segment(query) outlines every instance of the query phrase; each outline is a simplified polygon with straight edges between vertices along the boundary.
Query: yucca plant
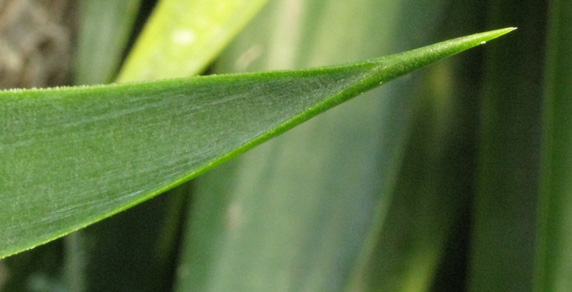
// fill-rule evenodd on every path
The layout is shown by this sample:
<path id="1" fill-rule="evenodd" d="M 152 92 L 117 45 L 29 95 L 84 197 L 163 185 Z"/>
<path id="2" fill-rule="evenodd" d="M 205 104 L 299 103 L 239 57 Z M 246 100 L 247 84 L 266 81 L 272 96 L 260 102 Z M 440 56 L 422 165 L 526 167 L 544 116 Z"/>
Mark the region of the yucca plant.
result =
<path id="1" fill-rule="evenodd" d="M 31 55 L 54 59 L 58 47 L 74 61 L 72 85 L 119 84 L 102 86 L 0 91 L 0 258 L 0 291 L 568 291 L 572 287 L 570 257 L 572 195 L 568 190 L 568 106 L 565 98 L 571 93 L 572 5 L 565 1 L 482 3 L 471 1 L 407 1 L 187 0 L 110 0 L 54 1 L 51 6 L 38 0 L 0 2 L 0 40 L 8 40 L 1 48 L 0 69 L 5 87 L 62 85 L 62 78 L 11 78 L 18 60 L 36 60 L 15 49 L 18 45 L 34 43 Z M 519 30 L 500 40 L 385 84 L 389 80 L 507 33 L 511 28 L 475 34 L 400 54 L 396 53 L 483 30 L 517 26 Z M 19 43 L 16 32 L 35 22 L 40 25 L 31 41 Z M 54 74 L 61 77 L 73 62 L 52 62 Z"/>

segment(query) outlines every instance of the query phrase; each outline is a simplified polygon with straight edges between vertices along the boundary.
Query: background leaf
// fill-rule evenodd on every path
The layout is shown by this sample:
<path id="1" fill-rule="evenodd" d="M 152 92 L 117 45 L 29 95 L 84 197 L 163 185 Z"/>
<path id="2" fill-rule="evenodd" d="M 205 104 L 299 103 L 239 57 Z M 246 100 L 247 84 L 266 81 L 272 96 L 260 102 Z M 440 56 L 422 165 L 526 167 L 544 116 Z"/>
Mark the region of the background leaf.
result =
<path id="1" fill-rule="evenodd" d="M 221 0 L 217 1 L 201 0 L 161 0 L 154 11 L 149 23 L 145 28 L 122 69 L 119 78 L 120 82 L 139 80 L 149 80 L 192 76 L 203 70 L 224 47 L 258 11 L 266 2 L 266 0 Z"/>
<path id="2" fill-rule="evenodd" d="M 541 203 L 539 222 L 539 243 L 536 270 L 536 291 L 566 291 L 572 289 L 572 281 L 570 277 L 572 270 L 570 258 L 572 242 L 572 218 L 571 166 L 572 136 L 570 131 L 571 127 L 569 118 L 572 107 L 570 100 L 572 92 L 572 56 L 569 51 L 572 46 L 572 27 L 569 22 L 572 14 L 572 4 L 568 1 L 557 1 L 550 1 L 550 7 L 548 23 L 548 40 L 544 110 L 544 125 L 542 182 Z"/>
<path id="3" fill-rule="evenodd" d="M 541 41 L 530 41 L 545 39 L 545 1 L 527 1 L 525 2 L 489 3 L 490 18 L 489 27 L 509 23 L 519 27 L 519 35 L 506 42 L 501 42 L 487 53 L 485 64 L 485 83 L 481 106 L 481 121 L 480 125 L 477 192 L 475 199 L 470 262 L 469 291 L 505 290 L 510 291 L 530 291 L 533 285 L 536 232 L 536 228 L 540 181 L 541 130 L 543 53 L 545 44 Z"/>
<path id="4" fill-rule="evenodd" d="M 79 85 L 88 84 L 96 84 L 109 83 L 113 81 L 122 59 L 125 49 L 126 49 L 133 26 L 140 8 L 141 0 L 83 0 L 79 2 L 80 7 L 79 11 L 81 24 L 79 26 L 77 52 L 75 60 L 75 84 Z"/>

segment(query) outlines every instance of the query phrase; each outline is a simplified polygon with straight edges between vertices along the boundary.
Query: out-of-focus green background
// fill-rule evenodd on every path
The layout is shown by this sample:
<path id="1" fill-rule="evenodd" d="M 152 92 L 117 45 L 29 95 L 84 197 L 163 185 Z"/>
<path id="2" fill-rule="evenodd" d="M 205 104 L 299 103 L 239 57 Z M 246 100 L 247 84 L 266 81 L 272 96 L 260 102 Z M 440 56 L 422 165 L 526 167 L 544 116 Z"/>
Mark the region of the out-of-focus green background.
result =
<path id="1" fill-rule="evenodd" d="M 326 0 L 160 0 L 0 0 L 0 88 L 87 84 L 195 75 L 305 68 L 345 63 L 395 53 L 455 37 L 513 25 L 519 29 L 505 37 L 392 82 L 332 110 L 174 190 L 67 237 L 0 261 L 0 291 L 572 291 L 572 68 L 572 1 L 364 0 L 348 1 Z M 194 26 L 197 35 L 176 29 Z M 175 33 L 175 42 L 169 44 L 167 33 Z M 202 46 L 189 46 L 197 39 Z"/>

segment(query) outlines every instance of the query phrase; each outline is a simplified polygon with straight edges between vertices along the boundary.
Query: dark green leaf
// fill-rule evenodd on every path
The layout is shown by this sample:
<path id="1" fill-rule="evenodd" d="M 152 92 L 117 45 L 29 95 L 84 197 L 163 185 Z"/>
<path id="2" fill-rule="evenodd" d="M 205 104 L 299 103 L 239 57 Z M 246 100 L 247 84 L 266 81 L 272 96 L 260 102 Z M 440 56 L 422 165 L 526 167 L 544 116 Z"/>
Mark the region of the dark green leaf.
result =
<path id="1" fill-rule="evenodd" d="M 539 255 L 536 268 L 536 291 L 572 291 L 572 262 L 570 256 L 572 252 L 572 141 L 572 120 L 570 116 L 572 112 L 572 57 L 570 50 L 572 46 L 572 26 L 569 21 L 572 14 L 572 1 L 552 0 L 550 8 L 548 30 L 548 46 L 544 111 L 544 123 L 543 168 L 540 216 L 539 245 Z"/>
<path id="2" fill-rule="evenodd" d="M 531 291 L 533 275 L 540 176 L 542 86 L 544 25 L 545 14 L 543 1 L 528 0 L 520 2 L 505 2 L 489 3 L 490 20 L 489 25 L 495 26 L 509 23 L 519 27 L 519 34 L 487 51 L 485 70 L 485 81 L 481 106 L 477 179 L 477 192 L 474 204 L 474 226 L 472 232 L 469 284 L 469 291 Z"/>

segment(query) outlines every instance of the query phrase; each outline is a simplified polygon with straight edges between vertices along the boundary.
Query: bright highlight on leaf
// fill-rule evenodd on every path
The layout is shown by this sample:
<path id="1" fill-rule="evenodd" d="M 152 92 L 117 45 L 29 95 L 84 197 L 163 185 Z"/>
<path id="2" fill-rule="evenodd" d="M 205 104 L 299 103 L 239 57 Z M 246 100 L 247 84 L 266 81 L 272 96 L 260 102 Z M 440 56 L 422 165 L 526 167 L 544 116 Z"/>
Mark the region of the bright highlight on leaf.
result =
<path id="1" fill-rule="evenodd" d="M 267 0 L 221 0 L 215 2 L 208 0 L 161 0 L 158 5 L 136 44 L 127 59 L 118 77 L 121 82 L 136 80 L 151 80 L 159 78 L 172 78 L 192 76 L 203 70 L 224 47 L 265 4 Z"/>
<path id="2" fill-rule="evenodd" d="M 0 161 L 0 258 L 22 251 L 59 237 L 135 205 L 188 180 L 239 154 L 363 92 L 402 75 L 510 32 L 513 27 L 455 39 L 400 54 L 354 64 L 297 71 L 282 71 L 252 74 L 212 76 L 132 84 L 37 90 L 0 91 Z"/>

